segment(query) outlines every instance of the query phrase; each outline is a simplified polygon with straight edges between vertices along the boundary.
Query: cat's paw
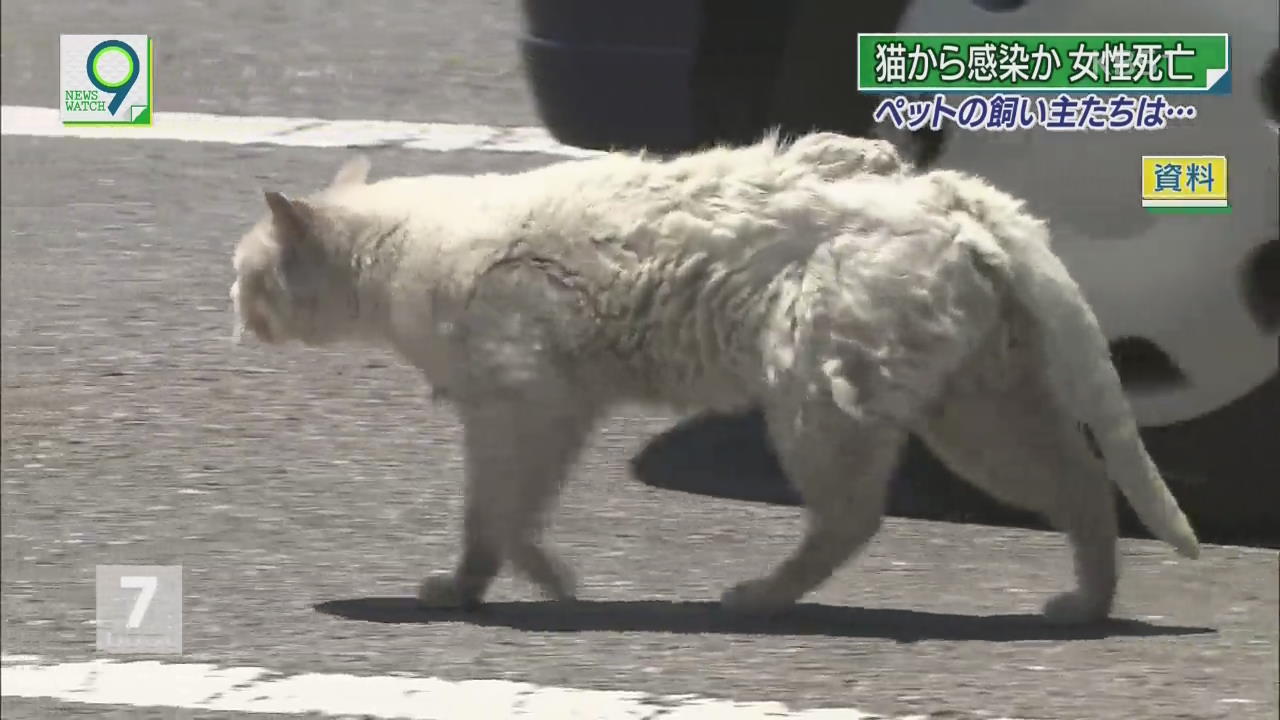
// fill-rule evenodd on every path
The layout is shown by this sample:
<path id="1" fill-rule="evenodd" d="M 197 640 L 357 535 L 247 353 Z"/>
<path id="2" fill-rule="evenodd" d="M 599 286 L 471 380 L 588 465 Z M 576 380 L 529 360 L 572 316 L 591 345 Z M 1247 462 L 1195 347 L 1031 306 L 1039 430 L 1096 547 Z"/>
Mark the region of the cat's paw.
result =
<path id="1" fill-rule="evenodd" d="M 417 598 L 419 605 L 426 608 L 439 609 L 471 609 L 479 606 L 479 598 L 475 594 L 464 591 L 456 576 L 451 573 L 438 573 L 429 576 L 423 580 L 418 589 Z"/>
<path id="2" fill-rule="evenodd" d="M 1050 623 L 1065 625 L 1074 625 L 1101 622 L 1107 619 L 1110 611 L 1110 603 L 1105 600 L 1093 597 L 1078 591 L 1060 593 L 1050 599 L 1044 604 L 1043 615 Z"/>
<path id="3" fill-rule="evenodd" d="M 759 578 L 742 582 L 730 588 L 723 593 L 720 600 L 721 606 L 730 611 L 738 614 L 764 616 L 776 614 L 786 610 L 794 605 L 797 599 L 790 593 L 781 588 L 771 578 Z"/>
<path id="4" fill-rule="evenodd" d="M 569 566 L 554 553 L 537 543 L 516 544 L 510 551 L 510 558 L 515 568 L 527 577 L 548 597 L 557 601 L 571 601 L 575 599 L 576 578 Z"/>
<path id="5" fill-rule="evenodd" d="M 556 601 L 570 602 L 576 600 L 576 582 L 572 573 L 566 568 L 560 568 L 557 574 L 539 583 L 539 587 L 546 596 Z"/>

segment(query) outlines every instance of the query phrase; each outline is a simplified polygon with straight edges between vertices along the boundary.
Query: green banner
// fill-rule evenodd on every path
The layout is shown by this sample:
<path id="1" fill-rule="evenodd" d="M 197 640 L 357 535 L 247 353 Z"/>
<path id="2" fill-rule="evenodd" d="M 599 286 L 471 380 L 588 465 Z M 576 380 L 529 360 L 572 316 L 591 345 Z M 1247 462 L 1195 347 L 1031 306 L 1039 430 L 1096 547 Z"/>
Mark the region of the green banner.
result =
<path id="1" fill-rule="evenodd" d="M 1175 92 L 1230 93 L 1229 40 L 1228 34 L 858 34 L 858 91 L 870 93 L 969 92 L 1095 92 L 1162 93 Z"/>

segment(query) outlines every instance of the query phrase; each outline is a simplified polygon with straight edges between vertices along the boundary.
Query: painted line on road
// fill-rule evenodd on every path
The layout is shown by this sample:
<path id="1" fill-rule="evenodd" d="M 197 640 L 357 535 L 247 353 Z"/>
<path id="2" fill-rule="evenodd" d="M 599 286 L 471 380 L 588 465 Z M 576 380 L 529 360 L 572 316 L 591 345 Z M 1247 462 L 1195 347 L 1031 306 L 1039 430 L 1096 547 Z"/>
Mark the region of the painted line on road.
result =
<path id="1" fill-rule="evenodd" d="M 445 152 L 468 150 L 501 153 L 532 153 L 566 157 L 591 157 L 600 153 L 558 143 L 545 129 L 537 127 L 504 127 L 487 125 L 366 120 L 334 120 L 264 116 L 239 116 L 176 112 L 156 113 L 151 127 L 106 127 L 62 126 L 56 108 L 4 105 L 0 110 L 0 135 L 94 139 L 157 140 L 322 148 L 393 148 Z"/>
<path id="2" fill-rule="evenodd" d="M 220 667 L 212 664 L 101 660 L 44 664 L 32 655 L 4 656 L 0 674 L 0 692 L 4 697 L 49 698 L 69 703 L 191 709 L 227 712 L 342 715 L 419 720 L 470 720 L 478 718 L 635 720 L 658 717 L 673 720 L 889 720 L 883 716 L 844 707 L 794 711 L 777 702 L 744 703 L 686 695 L 662 696 L 630 691 L 607 691 L 563 688 L 500 680 L 455 681 L 404 674 L 377 677 L 326 673 L 282 674 L 258 667 Z"/>

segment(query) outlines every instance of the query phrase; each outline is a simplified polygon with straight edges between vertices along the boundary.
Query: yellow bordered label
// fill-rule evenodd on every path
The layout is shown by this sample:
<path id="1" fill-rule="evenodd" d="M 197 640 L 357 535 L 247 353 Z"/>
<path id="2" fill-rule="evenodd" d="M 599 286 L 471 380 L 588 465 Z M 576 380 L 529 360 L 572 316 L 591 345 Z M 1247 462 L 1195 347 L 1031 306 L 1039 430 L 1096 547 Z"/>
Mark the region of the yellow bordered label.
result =
<path id="1" fill-rule="evenodd" d="M 1227 157 L 1222 155 L 1187 155 L 1183 156 L 1142 156 L 1141 200 L 1144 207 L 1153 210 L 1163 209 L 1184 212 L 1229 212 Z"/>

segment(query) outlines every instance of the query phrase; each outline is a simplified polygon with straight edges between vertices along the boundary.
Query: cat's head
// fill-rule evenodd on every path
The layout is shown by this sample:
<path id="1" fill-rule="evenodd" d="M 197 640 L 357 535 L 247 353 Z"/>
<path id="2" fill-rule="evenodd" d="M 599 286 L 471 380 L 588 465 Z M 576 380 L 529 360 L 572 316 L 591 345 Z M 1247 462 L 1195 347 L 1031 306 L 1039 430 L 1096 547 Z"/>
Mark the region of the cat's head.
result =
<path id="1" fill-rule="evenodd" d="M 272 344 L 297 340 L 309 345 L 324 345 L 350 335 L 359 320 L 360 305 L 352 259 L 352 244 L 356 235 L 346 212 L 330 200 L 337 191 L 366 182 L 369 169 L 368 158 L 359 155 L 344 165 L 328 188 L 307 198 L 292 199 L 276 191 L 264 191 L 268 212 L 239 242 L 232 261 L 237 276 L 229 291 L 237 317 L 236 337 L 246 327 L 259 339 Z"/>

